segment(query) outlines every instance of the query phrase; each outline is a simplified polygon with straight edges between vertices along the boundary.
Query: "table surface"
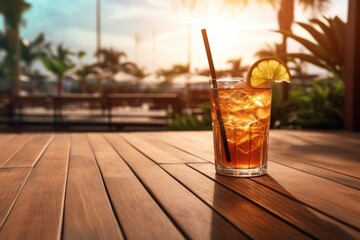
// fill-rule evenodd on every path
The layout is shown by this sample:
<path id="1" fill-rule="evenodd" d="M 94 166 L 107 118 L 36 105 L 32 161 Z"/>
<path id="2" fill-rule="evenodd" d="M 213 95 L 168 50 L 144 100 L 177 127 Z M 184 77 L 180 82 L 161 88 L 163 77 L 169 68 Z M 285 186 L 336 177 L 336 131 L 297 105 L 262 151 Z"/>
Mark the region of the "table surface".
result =
<path id="1" fill-rule="evenodd" d="M 281 130 L 271 130 L 268 171 L 265 176 L 253 178 L 238 178 L 221 176 L 215 173 L 213 162 L 212 135 L 210 131 L 194 132 L 142 132 L 120 133 L 78 133 L 0 134 L 0 239 L 220 239 L 307 239 L 311 238 L 332 239 L 360 239 L 360 134 L 339 131 L 329 132 L 313 132 Z"/>

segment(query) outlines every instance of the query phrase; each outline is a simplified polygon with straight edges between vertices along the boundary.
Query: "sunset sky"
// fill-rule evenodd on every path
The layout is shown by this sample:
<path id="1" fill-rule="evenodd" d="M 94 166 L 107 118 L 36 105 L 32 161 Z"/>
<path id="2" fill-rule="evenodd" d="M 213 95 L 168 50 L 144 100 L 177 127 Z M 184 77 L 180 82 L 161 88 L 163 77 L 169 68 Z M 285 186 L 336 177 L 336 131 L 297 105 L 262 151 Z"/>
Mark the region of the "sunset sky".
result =
<path id="1" fill-rule="evenodd" d="M 200 30 L 206 27 L 213 54 L 214 62 L 216 67 L 221 68 L 225 67 L 226 61 L 230 59 L 242 57 L 247 65 L 254 61 L 253 54 L 267 43 L 272 43 L 280 40 L 280 34 L 274 33 L 268 30 L 277 29 L 276 12 L 269 5 L 260 6 L 252 4 L 245 8 L 224 9 L 217 0 L 210 0 L 208 5 L 190 15 L 171 0 L 102 0 L 102 46 L 115 48 L 126 52 L 130 61 L 135 61 L 140 66 L 146 68 L 147 72 L 151 72 L 161 67 L 169 67 L 173 64 L 186 64 L 188 60 L 188 33 L 191 37 L 190 54 L 192 71 L 197 68 L 202 69 L 208 67 Z M 95 13 L 96 1 L 82 0 L 27 0 L 33 7 L 25 14 L 26 26 L 21 29 L 21 35 L 31 40 L 41 32 L 45 33 L 46 39 L 55 45 L 62 43 L 74 51 L 83 50 L 88 52 L 84 62 L 91 62 L 95 60 L 93 55 L 96 48 L 95 21 L 96 17 Z M 331 16 L 337 15 L 346 22 L 347 16 L 347 0 L 332 0 L 332 4 L 324 15 Z M 299 21 L 306 21 L 312 14 L 298 7 L 295 17 Z M 135 45 L 135 38 L 138 34 L 140 41 L 136 49 Z M 290 49 L 297 48 L 295 44 L 290 42 Z M 294 26 L 294 32 L 299 30 Z M 38 63 L 37 68 L 41 68 Z"/>

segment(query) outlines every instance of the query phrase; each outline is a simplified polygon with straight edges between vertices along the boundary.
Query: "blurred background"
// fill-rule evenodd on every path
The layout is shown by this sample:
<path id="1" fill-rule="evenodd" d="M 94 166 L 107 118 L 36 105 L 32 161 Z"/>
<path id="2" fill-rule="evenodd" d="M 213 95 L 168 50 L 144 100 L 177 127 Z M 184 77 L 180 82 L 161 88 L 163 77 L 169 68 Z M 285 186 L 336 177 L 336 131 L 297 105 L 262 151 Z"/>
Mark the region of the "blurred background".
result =
<path id="1" fill-rule="evenodd" d="M 132 125 L 134 129 L 172 129 L 177 130 L 200 129 L 211 129 L 209 113 L 208 88 L 209 70 L 200 30 L 206 27 L 211 46 L 218 77 L 241 77 L 245 75 L 250 65 L 259 58 L 267 56 L 277 56 L 287 63 L 293 77 L 292 85 L 279 84 L 273 86 L 272 128 L 343 128 L 344 88 L 345 34 L 348 10 L 348 0 L 271 0 L 267 1 L 225 0 L 80 0 L 74 1 L 67 0 L 0 0 L 1 27 L 0 38 L 0 129 L 6 131 L 28 130 L 79 129 L 86 126 L 92 129 L 111 130 L 124 129 Z"/>

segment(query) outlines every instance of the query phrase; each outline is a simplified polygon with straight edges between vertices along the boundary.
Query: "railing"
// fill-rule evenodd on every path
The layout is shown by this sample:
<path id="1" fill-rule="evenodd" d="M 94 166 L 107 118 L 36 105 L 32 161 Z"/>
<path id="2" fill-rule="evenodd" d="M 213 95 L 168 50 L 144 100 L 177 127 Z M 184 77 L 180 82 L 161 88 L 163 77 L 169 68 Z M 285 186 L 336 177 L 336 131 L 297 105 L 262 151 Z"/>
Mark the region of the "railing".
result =
<path id="1" fill-rule="evenodd" d="M 11 125 L 22 125 L 27 123 L 25 117 L 32 114 L 27 114 L 25 110 L 38 107 L 46 109 L 48 120 L 28 122 L 31 124 L 40 124 L 45 123 L 56 126 L 73 125 L 86 125 L 99 124 L 106 125 L 110 128 L 120 124 L 113 121 L 115 108 L 127 106 L 134 107 L 139 107 L 146 103 L 151 110 L 162 110 L 166 113 L 165 118 L 172 112 L 181 113 L 182 109 L 182 102 L 178 94 L 170 93 L 153 94 L 145 93 L 136 93 L 132 94 L 110 94 L 105 96 L 88 94 L 73 94 L 57 96 L 30 96 L 8 97 L 3 96 L 0 101 L 2 104 L 3 114 L 2 122 Z M 89 121 L 89 119 L 84 119 L 80 121 L 69 120 L 65 111 L 69 109 L 75 110 L 70 113 L 76 115 L 78 111 L 86 109 L 90 111 L 95 110 L 101 110 L 101 114 L 96 116 L 102 121 Z M 123 121 L 121 125 L 147 125 L 151 124 L 160 125 L 164 125 L 166 121 L 145 121 L 141 122 L 137 121 Z M 152 117 L 148 115 L 149 119 Z"/>

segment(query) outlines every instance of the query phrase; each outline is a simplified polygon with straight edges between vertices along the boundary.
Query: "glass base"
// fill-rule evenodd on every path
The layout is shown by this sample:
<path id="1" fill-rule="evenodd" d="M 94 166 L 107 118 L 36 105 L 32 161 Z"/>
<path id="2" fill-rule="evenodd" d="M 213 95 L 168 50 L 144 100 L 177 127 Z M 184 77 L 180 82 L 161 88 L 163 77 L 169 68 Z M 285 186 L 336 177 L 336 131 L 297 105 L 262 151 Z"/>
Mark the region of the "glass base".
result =
<path id="1" fill-rule="evenodd" d="M 248 169 L 240 169 L 228 168 L 221 166 L 216 166 L 216 172 L 223 175 L 237 177 L 254 177 L 263 175 L 266 173 L 267 167 L 266 165 L 263 166 L 258 168 Z"/>

